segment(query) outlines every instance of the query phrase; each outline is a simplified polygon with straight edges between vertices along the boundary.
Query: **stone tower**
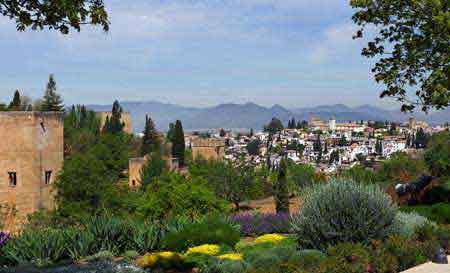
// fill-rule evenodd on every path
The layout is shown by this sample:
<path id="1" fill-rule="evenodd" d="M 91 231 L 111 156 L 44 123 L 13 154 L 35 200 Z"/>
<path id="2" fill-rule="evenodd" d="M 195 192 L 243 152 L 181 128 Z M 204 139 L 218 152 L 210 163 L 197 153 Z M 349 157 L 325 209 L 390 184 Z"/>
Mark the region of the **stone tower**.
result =
<path id="1" fill-rule="evenodd" d="M 193 160 L 200 156 L 204 159 L 215 159 L 215 160 L 224 158 L 225 153 L 225 143 L 223 140 L 211 138 L 205 139 L 199 137 L 191 139 L 191 144 Z"/>
<path id="2" fill-rule="evenodd" d="M 63 113 L 55 112 L 0 112 L 0 204 L 7 204 L 17 212 L 6 220 L 6 228 L 13 229 L 26 218 L 27 214 L 35 212 L 40 209 L 47 209 L 52 210 L 54 206 L 54 193 L 51 187 L 63 164 Z"/>

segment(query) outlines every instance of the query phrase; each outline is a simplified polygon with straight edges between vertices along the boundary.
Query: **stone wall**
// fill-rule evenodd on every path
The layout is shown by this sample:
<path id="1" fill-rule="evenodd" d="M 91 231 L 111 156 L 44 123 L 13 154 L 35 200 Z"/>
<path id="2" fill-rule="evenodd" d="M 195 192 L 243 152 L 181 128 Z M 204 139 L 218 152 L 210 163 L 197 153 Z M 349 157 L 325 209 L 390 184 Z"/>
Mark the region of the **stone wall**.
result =
<path id="1" fill-rule="evenodd" d="M 192 155 L 194 160 L 200 156 L 205 159 L 220 159 L 224 157 L 225 153 L 225 142 L 219 139 L 211 138 L 203 139 L 205 138 L 193 138 L 191 141 Z"/>
<path id="2" fill-rule="evenodd" d="M 125 124 L 124 131 L 125 132 L 132 135 L 133 131 L 131 119 L 131 116 L 129 112 L 123 112 L 121 115 L 121 119 L 124 124 Z M 112 113 L 107 111 L 105 112 L 96 112 L 97 115 L 100 119 L 101 128 L 103 128 L 104 125 L 107 117 L 109 116 L 111 119 Z"/>
<path id="3" fill-rule="evenodd" d="M 50 112 L 0 112 L 0 161 L 0 203 L 14 207 L 17 212 L 14 218 L 8 220 L 10 230 L 25 219 L 27 214 L 34 212 L 40 209 L 54 209 L 54 193 L 52 185 L 61 169 L 63 162 L 63 120 L 62 113 Z M 10 173 L 16 173 L 16 186 L 10 184 Z M 51 172 L 48 183 L 46 183 L 46 172 Z"/>

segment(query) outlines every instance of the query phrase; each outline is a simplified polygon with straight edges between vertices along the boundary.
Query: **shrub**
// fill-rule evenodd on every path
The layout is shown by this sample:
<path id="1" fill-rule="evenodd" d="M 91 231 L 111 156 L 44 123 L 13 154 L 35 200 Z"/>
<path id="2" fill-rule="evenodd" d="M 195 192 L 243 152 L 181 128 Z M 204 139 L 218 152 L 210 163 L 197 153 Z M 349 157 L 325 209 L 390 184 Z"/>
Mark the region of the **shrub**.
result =
<path id="1" fill-rule="evenodd" d="M 415 212 L 425 217 L 431 221 L 441 224 L 450 224 L 450 204 L 448 203 L 438 203 L 431 206 L 422 205 L 418 206 L 405 206 L 401 207 L 401 210 L 405 212 Z"/>
<path id="2" fill-rule="evenodd" d="M 109 251 L 101 251 L 93 255 L 86 257 L 86 261 L 90 262 L 103 261 L 109 261 L 113 259 L 114 255 Z"/>
<path id="3" fill-rule="evenodd" d="M 248 265 L 244 262 L 239 260 L 225 259 L 224 260 L 220 260 L 206 267 L 201 270 L 202 273 L 245 273 L 249 271 L 247 271 Z"/>
<path id="4" fill-rule="evenodd" d="M 320 265 L 326 258 L 326 254 L 320 251 L 316 250 L 302 250 L 294 253 L 289 259 L 287 264 L 288 272 L 293 272 L 298 269 L 304 270 L 304 272 L 308 272 L 312 273 L 314 272 L 318 272 Z"/>
<path id="5" fill-rule="evenodd" d="M 266 243 L 270 243 L 277 244 L 286 238 L 285 236 L 278 234 L 267 234 L 256 238 L 254 242 L 255 244 Z"/>
<path id="6" fill-rule="evenodd" d="M 362 244 L 341 243 L 335 246 L 331 246 L 328 250 L 329 257 L 323 262 L 322 267 L 322 273 L 340 273 L 344 272 L 349 273 L 356 273 L 367 272 L 370 262 L 369 254 Z"/>
<path id="7" fill-rule="evenodd" d="M 138 259 L 137 259 L 136 263 L 139 267 L 144 268 L 162 268 L 167 269 L 180 268 L 183 266 L 184 260 L 182 255 L 178 253 L 173 252 L 169 252 L 159 252 L 155 253 L 147 254 Z"/>
<path id="8" fill-rule="evenodd" d="M 200 222 L 196 222 L 186 225 L 181 229 L 177 231 L 169 232 L 163 237 L 163 244 L 167 250 L 184 251 L 191 247 L 207 244 L 211 244 L 226 245 L 232 248 L 240 239 L 240 234 L 239 227 L 230 223 L 225 219 L 218 217 L 208 217 Z"/>
<path id="9" fill-rule="evenodd" d="M 263 252 L 258 255 L 253 256 L 253 258 L 250 262 L 251 264 L 249 269 L 248 272 L 253 273 L 279 273 L 280 271 L 281 263 L 282 263 L 281 259 L 272 253 Z"/>
<path id="10" fill-rule="evenodd" d="M 223 260 L 243 260 L 243 254 L 237 253 L 228 253 L 218 256 L 218 259 Z"/>
<path id="11" fill-rule="evenodd" d="M 303 247 L 324 250 L 330 245 L 335 245 L 342 242 L 355 242 L 368 243 L 374 239 L 382 239 L 388 236 L 396 215 L 397 209 L 392 203 L 390 197 L 374 185 L 365 185 L 352 182 L 334 180 L 327 184 L 321 184 L 315 185 L 305 191 L 305 200 L 301 208 L 298 216 L 293 217 L 292 221 L 292 225 L 298 236 L 299 244 Z"/>
<path id="12" fill-rule="evenodd" d="M 185 255 L 190 256 L 188 255 L 197 254 L 202 254 L 206 255 L 215 256 L 219 254 L 221 250 L 220 246 L 218 245 L 205 244 L 200 246 L 190 248 L 186 251 Z"/>
<path id="13" fill-rule="evenodd" d="M 417 229 L 429 223 L 428 219 L 414 212 L 409 213 L 399 212 L 398 212 L 395 219 L 395 222 L 392 228 L 392 232 L 399 235 L 408 237 L 412 237 Z"/>
<path id="14" fill-rule="evenodd" d="M 393 273 L 397 272 L 398 262 L 397 258 L 387 251 L 380 241 L 373 241 L 369 250 L 370 254 L 370 268 L 371 268 L 370 272 L 383 273 Z"/>
<path id="15" fill-rule="evenodd" d="M 134 221 L 129 224 L 130 225 L 129 236 L 129 240 L 127 244 L 127 249 L 133 249 L 142 254 L 152 251 L 156 250 L 160 246 L 161 232 L 160 228 L 154 224 L 150 224 L 138 221 Z"/>
<path id="16" fill-rule="evenodd" d="M 400 236 L 390 236 L 388 240 L 385 243 L 386 250 L 398 259 L 398 271 L 403 271 L 410 268 L 423 263 L 426 262 L 426 258 L 423 254 L 419 246 L 416 241 L 409 239 L 411 238 Z"/>
<path id="17" fill-rule="evenodd" d="M 120 254 L 126 249 L 126 245 L 128 237 L 130 233 L 126 226 L 120 219 L 112 217 L 106 216 L 99 216 L 95 217 L 90 217 L 83 221 L 83 225 L 86 231 L 90 233 L 94 236 L 95 240 L 92 247 L 92 252 L 94 253 L 99 252 L 105 250 L 109 251 L 115 254 Z"/>
<path id="18" fill-rule="evenodd" d="M 244 236 L 258 235 L 270 233 L 290 233 L 290 218 L 289 214 L 285 213 L 277 213 L 255 214 L 245 213 L 243 214 L 239 214 L 232 217 L 233 222 L 240 225 L 241 229 L 241 235 Z"/>

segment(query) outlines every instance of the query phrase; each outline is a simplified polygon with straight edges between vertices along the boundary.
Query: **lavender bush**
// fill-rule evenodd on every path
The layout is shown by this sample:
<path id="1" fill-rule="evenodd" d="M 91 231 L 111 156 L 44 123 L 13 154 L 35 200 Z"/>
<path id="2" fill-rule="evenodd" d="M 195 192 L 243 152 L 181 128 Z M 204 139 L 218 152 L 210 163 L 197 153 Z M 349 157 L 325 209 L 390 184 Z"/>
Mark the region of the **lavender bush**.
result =
<path id="1" fill-rule="evenodd" d="M 273 213 L 257 214 L 245 213 L 243 214 L 238 214 L 232 217 L 232 221 L 237 224 L 241 225 L 241 236 L 252 236 L 270 233 L 290 233 L 290 215 L 286 213 Z"/>

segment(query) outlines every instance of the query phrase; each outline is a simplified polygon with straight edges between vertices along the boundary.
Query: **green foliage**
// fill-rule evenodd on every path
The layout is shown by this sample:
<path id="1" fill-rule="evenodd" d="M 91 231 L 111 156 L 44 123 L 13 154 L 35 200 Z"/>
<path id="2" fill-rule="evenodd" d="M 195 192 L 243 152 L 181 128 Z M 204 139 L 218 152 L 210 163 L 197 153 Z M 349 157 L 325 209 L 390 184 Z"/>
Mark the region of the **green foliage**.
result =
<path id="1" fill-rule="evenodd" d="M 125 124 L 123 123 L 121 118 L 123 110 L 118 101 L 117 100 L 113 102 L 111 118 L 108 116 L 105 122 L 104 129 L 103 127 L 103 132 L 111 134 L 115 134 L 122 133 L 125 126 Z"/>
<path id="2" fill-rule="evenodd" d="M 160 152 L 161 140 L 154 123 L 152 119 L 147 116 L 146 117 L 145 127 L 143 133 L 144 135 L 142 139 L 141 153 L 141 157 L 151 153 L 152 152 Z"/>
<path id="3" fill-rule="evenodd" d="M 9 105 L 8 110 L 13 111 L 20 111 L 21 109 L 21 99 L 20 94 L 18 90 L 16 90 L 14 94 L 13 98 Z"/>
<path id="4" fill-rule="evenodd" d="M 151 183 L 165 172 L 168 170 L 166 162 L 163 159 L 160 153 L 156 152 L 149 155 L 150 157 L 149 159 L 141 170 L 140 173 L 140 182 L 144 187 Z"/>
<path id="5" fill-rule="evenodd" d="M 430 221 L 426 218 L 414 212 L 409 213 L 399 212 L 398 212 L 395 219 L 395 222 L 393 226 L 393 233 L 406 237 L 412 237 L 417 229 L 421 227 L 430 223 Z"/>
<path id="6" fill-rule="evenodd" d="M 12 237 L 2 248 L 2 254 L 5 260 L 12 264 L 32 263 L 38 266 L 46 266 L 62 259 L 68 256 L 66 249 L 66 244 L 64 231 L 51 229 L 44 229 L 40 230 L 25 230 L 21 232 L 19 236 Z"/>
<path id="7" fill-rule="evenodd" d="M 122 256 L 124 260 L 125 261 L 129 263 L 133 262 L 139 255 L 139 253 L 137 251 L 133 250 L 127 250 L 129 251 L 125 251 Z"/>
<path id="8" fill-rule="evenodd" d="M 347 179 L 355 181 L 360 181 L 363 183 L 371 184 L 380 183 L 382 182 L 377 174 L 371 170 L 366 169 L 364 166 L 359 165 L 355 165 L 355 166 L 349 169 L 343 170 L 340 175 L 343 179 Z"/>
<path id="9" fill-rule="evenodd" d="M 424 155 L 425 162 L 432 175 L 437 176 L 445 176 L 450 177 L 450 131 L 444 131 L 432 135 L 430 139 L 428 144 L 428 148 Z"/>
<path id="10" fill-rule="evenodd" d="M 309 250 L 301 250 L 296 252 L 292 255 L 288 261 L 288 266 L 289 272 L 293 271 L 297 269 L 302 269 L 306 272 L 317 272 L 321 263 L 327 258 L 326 254 L 320 251 L 316 250 Z"/>
<path id="11" fill-rule="evenodd" d="M 261 194 L 261 180 L 257 173 L 253 164 L 245 161 L 244 158 L 240 157 L 235 162 L 227 161 L 216 161 L 212 160 L 208 161 L 202 160 L 197 160 L 189 166 L 191 176 L 194 178 L 204 179 L 209 187 L 221 198 L 233 203 L 238 211 L 241 202 L 259 197 Z"/>
<path id="12" fill-rule="evenodd" d="M 390 159 L 383 162 L 381 168 L 378 172 L 379 177 L 379 181 L 384 181 L 385 184 L 390 185 L 395 184 L 401 182 L 410 182 L 422 174 L 426 173 L 426 167 L 423 160 L 419 159 L 414 159 L 410 157 L 404 152 L 398 152 L 392 155 L 391 155 Z"/>
<path id="13" fill-rule="evenodd" d="M 245 273 L 249 271 L 247 271 L 248 266 L 245 262 L 236 260 L 220 260 L 215 263 L 210 264 L 209 266 L 205 268 L 200 271 L 202 273 Z"/>
<path id="14" fill-rule="evenodd" d="M 287 178 L 287 163 L 285 159 L 282 159 L 280 163 L 278 174 L 278 178 L 277 181 L 274 186 L 274 196 L 276 205 L 276 209 L 277 213 L 289 213 L 289 194 Z"/>
<path id="15" fill-rule="evenodd" d="M 260 147 L 261 143 L 259 140 L 252 140 L 247 144 L 246 148 L 250 156 L 251 155 L 255 156 L 259 155 L 260 151 Z"/>
<path id="16" fill-rule="evenodd" d="M 293 163 L 288 165 L 288 180 L 294 185 L 294 189 L 293 192 L 298 194 L 299 193 L 305 188 L 312 185 L 316 182 L 315 171 L 314 167 L 308 164 L 297 164 Z"/>
<path id="17" fill-rule="evenodd" d="M 187 178 L 177 173 L 168 172 L 156 179 L 146 187 L 146 191 L 139 201 L 139 206 L 137 209 L 140 214 L 147 219 L 163 219 L 175 216 L 187 216 L 196 217 L 204 215 L 208 213 L 223 212 L 227 210 L 225 202 L 218 198 L 208 186 L 205 180 L 201 178 Z"/>
<path id="18" fill-rule="evenodd" d="M 50 74 L 49 78 L 42 102 L 40 111 L 50 111 L 59 112 L 64 111 L 64 106 L 62 102 L 61 96 L 56 93 L 56 82 L 55 82 L 53 74 Z"/>
<path id="19" fill-rule="evenodd" d="M 77 153 L 66 159 L 62 170 L 57 179 L 55 186 L 57 194 L 58 212 L 65 216 L 77 218 L 102 212 L 106 209 L 113 211 L 118 212 L 120 208 L 126 206 L 124 202 L 125 198 L 121 200 L 117 198 L 119 194 L 126 193 L 128 191 L 119 187 L 118 182 L 123 170 L 128 166 L 128 145 L 130 138 L 123 134 L 105 134 L 100 137 L 100 139 L 83 154 Z"/>
<path id="20" fill-rule="evenodd" d="M 184 166 L 185 164 L 185 144 L 184 133 L 181 121 L 177 120 L 173 128 L 173 136 L 169 137 L 173 139 L 172 144 L 172 157 L 177 158 L 180 166 Z"/>
<path id="21" fill-rule="evenodd" d="M 402 205 L 401 210 L 405 212 L 415 212 L 425 217 L 429 220 L 437 223 L 444 224 L 450 224 L 450 204 L 446 203 L 438 203 L 430 206 L 426 205 L 412 206 L 403 206 Z"/>
<path id="22" fill-rule="evenodd" d="M 367 243 L 374 239 L 382 239 L 388 237 L 390 228 L 394 221 L 397 209 L 392 203 L 390 197 L 377 187 L 372 185 L 365 185 L 354 182 L 350 182 L 342 180 L 334 180 L 326 184 L 319 184 L 313 186 L 305 192 L 304 196 L 305 200 L 300 209 L 299 215 L 293 217 L 293 227 L 298 236 L 299 244 L 304 247 L 322 250 L 326 249 L 330 245 L 335 245 L 342 242 Z"/>
<path id="23" fill-rule="evenodd" d="M 205 217 L 202 221 L 190 223 L 183 226 L 180 230 L 174 231 L 169 231 L 163 238 L 163 244 L 166 249 L 177 251 L 185 251 L 190 247 L 199 246 L 205 244 L 215 244 L 233 247 L 240 239 L 240 227 L 232 224 L 222 217 L 217 216 Z"/>
<path id="24" fill-rule="evenodd" d="M 410 268 L 423 263 L 427 260 L 425 256 L 422 252 L 419 245 L 413 240 L 407 237 L 397 236 L 391 236 L 385 243 L 386 250 L 393 255 L 398 258 L 398 271 L 403 271 Z"/>
<path id="25" fill-rule="evenodd" d="M 357 273 L 366 272 L 369 267 L 370 259 L 369 253 L 365 247 L 361 244 L 343 243 L 328 248 L 329 257 L 323 262 L 321 271 L 324 273 L 340 273 L 344 272 L 349 273 Z"/>
<path id="26" fill-rule="evenodd" d="M 65 114 L 64 121 L 64 148 L 66 157 L 78 153 L 85 154 L 91 146 L 95 144 L 99 137 L 100 119 L 97 117 L 95 111 L 87 110 L 84 105 L 79 105 L 75 106 L 73 105 L 68 113 Z"/>
<path id="27" fill-rule="evenodd" d="M 273 117 L 269 124 L 265 125 L 264 127 L 264 131 L 267 132 L 268 132 L 273 135 L 279 132 L 284 129 L 283 123 L 278 119 Z"/>
<path id="28" fill-rule="evenodd" d="M 97 242 L 94 234 L 91 233 L 85 230 L 81 230 L 80 228 L 71 227 L 66 230 L 66 246 L 69 257 L 74 261 L 81 259 L 81 258 L 89 256 L 94 248 Z"/>
<path id="29" fill-rule="evenodd" d="M 7 1 L 2 1 L 0 7 L 0 14 L 8 17 L 16 22 L 17 30 L 24 31 L 29 28 L 33 30 L 37 29 L 42 30 L 45 28 L 54 29 L 64 34 L 68 34 L 70 28 L 80 31 L 82 25 L 87 24 L 96 25 L 100 25 L 104 31 L 108 31 L 109 25 L 108 16 L 103 1 L 77 1 L 73 0 L 62 2 L 57 1 L 45 2 L 21 1 L 17 0 Z"/>
<path id="30" fill-rule="evenodd" d="M 93 255 L 86 257 L 85 260 L 89 262 L 104 261 L 108 261 L 113 259 L 114 257 L 113 253 L 112 253 L 109 251 L 101 251 Z"/>
<path id="31" fill-rule="evenodd" d="M 450 12 L 447 0 L 430 1 L 426 0 L 414 1 L 402 1 L 390 0 L 386 1 L 374 0 L 351 0 L 351 6 L 357 10 L 353 16 L 353 21 L 361 27 L 355 37 L 362 38 L 365 28 L 375 27 L 377 34 L 373 35 L 373 28 L 369 32 L 373 38 L 363 50 L 362 55 L 371 58 L 379 58 L 373 69 L 376 81 L 383 83 L 386 87 L 381 94 L 381 97 L 392 97 L 402 102 L 402 111 L 412 111 L 416 106 L 421 105 L 424 112 L 430 108 L 443 109 L 449 105 L 450 93 L 450 82 L 449 78 L 450 72 L 449 58 L 450 38 Z M 411 98 L 409 94 L 416 94 Z"/>

